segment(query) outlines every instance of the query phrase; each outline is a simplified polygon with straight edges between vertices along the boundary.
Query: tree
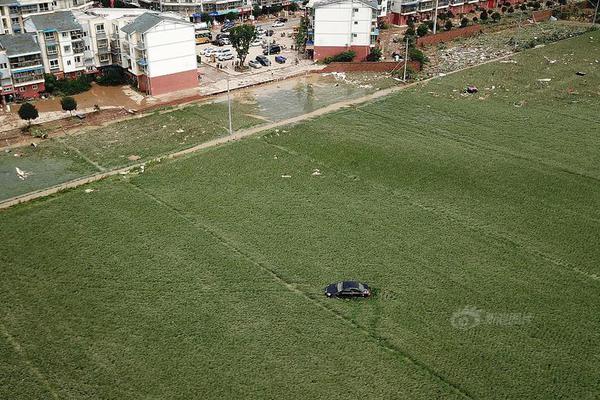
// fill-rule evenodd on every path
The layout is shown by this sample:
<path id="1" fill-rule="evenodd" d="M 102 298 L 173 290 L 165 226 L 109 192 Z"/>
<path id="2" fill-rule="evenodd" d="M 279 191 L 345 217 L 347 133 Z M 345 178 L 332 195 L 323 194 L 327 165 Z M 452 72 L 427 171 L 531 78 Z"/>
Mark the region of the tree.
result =
<path id="1" fill-rule="evenodd" d="M 468 18 L 464 17 L 461 19 L 460 26 L 462 28 L 467 27 L 469 22 Z"/>
<path id="2" fill-rule="evenodd" d="M 300 22 L 299 28 L 295 38 L 295 44 L 297 49 L 299 53 L 305 53 L 306 44 L 308 37 L 308 17 L 301 17 Z"/>
<path id="3" fill-rule="evenodd" d="M 409 47 L 409 52 L 408 57 L 409 55 L 409 60 L 416 61 L 417 61 L 423 65 L 424 64 L 428 62 L 429 60 L 425 54 L 420 50 L 415 47 L 411 47 L 410 49 Z"/>
<path id="4" fill-rule="evenodd" d="M 375 62 L 380 60 L 382 56 L 382 50 L 378 47 L 374 47 L 371 51 L 369 55 L 367 57 L 367 61 Z"/>
<path id="5" fill-rule="evenodd" d="M 429 30 L 429 26 L 425 23 L 424 23 L 420 25 L 419 26 L 417 29 L 417 33 L 419 37 L 426 36 Z"/>
<path id="6" fill-rule="evenodd" d="M 453 24 L 451 20 L 447 20 L 445 24 L 445 30 L 449 31 L 453 28 Z"/>
<path id="7" fill-rule="evenodd" d="M 37 108 L 29 102 L 24 102 L 21 106 L 18 111 L 18 114 L 21 119 L 24 120 L 28 121 L 28 127 L 27 125 L 28 130 L 31 125 L 31 121 L 38 118 L 39 114 Z"/>
<path id="8" fill-rule="evenodd" d="M 492 13 L 491 17 L 494 22 L 496 22 L 500 20 L 501 18 L 501 14 L 497 12 L 493 12 L 495 13 Z"/>
<path id="9" fill-rule="evenodd" d="M 486 10 L 483 10 L 480 15 L 480 19 L 483 21 L 486 21 L 488 18 L 488 14 Z"/>
<path id="10" fill-rule="evenodd" d="M 243 67 L 244 63 L 249 51 L 250 44 L 256 37 L 256 30 L 254 26 L 245 24 L 234 27 L 230 30 L 230 34 L 229 38 L 233 47 L 236 51 L 238 57 L 240 61 L 240 66 Z"/>
<path id="11" fill-rule="evenodd" d="M 72 111 L 76 110 L 77 108 L 77 103 L 76 101 L 73 97 L 67 96 L 63 97 L 62 97 L 60 101 L 62 109 L 65 111 L 69 111 L 69 112 L 72 116 Z"/>

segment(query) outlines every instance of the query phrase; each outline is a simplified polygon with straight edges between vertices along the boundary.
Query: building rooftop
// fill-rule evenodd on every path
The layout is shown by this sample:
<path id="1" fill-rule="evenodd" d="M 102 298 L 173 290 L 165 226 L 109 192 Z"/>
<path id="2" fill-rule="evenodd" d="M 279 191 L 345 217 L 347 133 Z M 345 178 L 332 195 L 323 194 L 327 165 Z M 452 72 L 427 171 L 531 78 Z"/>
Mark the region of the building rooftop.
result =
<path id="1" fill-rule="evenodd" d="M 124 26 L 121 30 L 127 34 L 131 34 L 135 32 L 140 33 L 144 33 L 151 29 L 157 25 L 161 22 L 166 20 L 181 23 L 187 24 L 191 24 L 181 19 L 169 16 L 159 15 L 152 13 L 147 12 L 139 16 L 135 20 L 128 24 Z"/>
<path id="2" fill-rule="evenodd" d="M 14 34 L 12 35 L 0 35 L 0 47 L 6 51 L 7 56 L 12 57 L 20 55 L 25 55 L 29 54 L 40 53 L 40 48 L 33 34 Z"/>
<path id="3" fill-rule="evenodd" d="M 58 31 L 56 32 L 68 31 L 81 30 L 82 28 L 71 11 L 58 11 L 53 13 L 34 15 L 29 17 L 36 31 L 42 31 L 49 32 Z"/>

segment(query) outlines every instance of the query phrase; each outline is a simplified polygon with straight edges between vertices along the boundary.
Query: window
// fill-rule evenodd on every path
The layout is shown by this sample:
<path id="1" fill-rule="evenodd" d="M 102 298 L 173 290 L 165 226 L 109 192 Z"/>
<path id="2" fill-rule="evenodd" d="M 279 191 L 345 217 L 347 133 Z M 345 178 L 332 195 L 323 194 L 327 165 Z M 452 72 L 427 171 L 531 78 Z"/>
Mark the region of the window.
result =
<path id="1" fill-rule="evenodd" d="M 39 5 L 39 10 L 42 11 L 49 11 L 49 7 L 48 3 L 43 3 Z"/>
<path id="2" fill-rule="evenodd" d="M 25 92 L 25 87 L 20 87 L 19 90 L 21 92 Z"/>
<path id="3" fill-rule="evenodd" d="M 57 5 L 57 1 L 53 1 L 52 3 L 53 7 L 56 7 Z"/>
<path id="4" fill-rule="evenodd" d="M 354 24 L 357 25 L 358 23 L 358 21 L 354 21 Z"/>
<path id="5" fill-rule="evenodd" d="M 357 36 L 356 32 L 355 34 L 354 32 L 353 37 L 356 38 Z"/>
<path id="6" fill-rule="evenodd" d="M 44 32 L 44 36 L 45 40 L 54 40 L 55 38 L 54 32 Z"/>
<path id="7" fill-rule="evenodd" d="M 90 46 L 88 45 L 85 46 L 85 51 L 89 51 L 90 50 Z"/>
<path id="8" fill-rule="evenodd" d="M 65 45 L 63 48 L 65 53 L 67 53 L 71 52 L 71 46 L 69 45 Z"/>
<path id="9" fill-rule="evenodd" d="M 104 24 L 99 24 L 95 26 L 97 34 L 98 33 L 103 33 L 105 29 L 104 28 Z"/>
<path id="10" fill-rule="evenodd" d="M 353 11 L 353 12 L 357 13 L 355 12 L 359 12 L 359 9 L 358 8 L 354 8 Z"/>
<path id="11" fill-rule="evenodd" d="M 81 58 L 80 56 L 76 56 L 74 59 L 76 63 L 80 63 L 81 62 Z"/>
<path id="12" fill-rule="evenodd" d="M 65 63 L 69 66 L 71 66 L 71 60 L 67 60 L 67 63 Z"/>
<path id="13" fill-rule="evenodd" d="M 58 69 L 59 67 L 59 63 L 57 59 L 52 59 L 54 60 L 49 60 L 50 69 Z"/>
<path id="14" fill-rule="evenodd" d="M 56 55 L 58 53 L 58 49 L 56 45 L 48 45 L 46 51 L 48 56 L 49 55 Z"/>
<path id="15" fill-rule="evenodd" d="M 32 85 L 32 89 L 37 90 L 38 89 L 38 85 L 37 84 L 33 84 L 35 85 Z"/>
<path id="16" fill-rule="evenodd" d="M 109 56 L 107 55 L 100 55 L 99 57 L 99 61 L 102 63 L 110 62 L 109 61 Z"/>
<path id="17" fill-rule="evenodd" d="M 0 69 L 6 69 L 8 67 L 7 63 L 0 63 Z"/>

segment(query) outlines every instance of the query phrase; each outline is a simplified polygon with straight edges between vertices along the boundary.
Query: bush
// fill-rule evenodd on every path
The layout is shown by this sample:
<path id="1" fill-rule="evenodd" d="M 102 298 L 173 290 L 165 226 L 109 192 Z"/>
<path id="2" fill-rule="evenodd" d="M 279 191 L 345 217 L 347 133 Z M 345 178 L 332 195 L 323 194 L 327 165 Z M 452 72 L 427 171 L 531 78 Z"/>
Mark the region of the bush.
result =
<path id="1" fill-rule="evenodd" d="M 510 14 L 514 13 L 515 10 L 514 9 L 511 5 L 507 10 L 508 13 Z"/>
<path id="2" fill-rule="evenodd" d="M 526 11 L 527 9 L 527 5 L 523 3 L 524 4 L 521 4 L 520 8 L 522 11 Z"/>
<path id="3" fill-rule="evenodd" d="M 491 17 L 494 22 L 496 22 L 500 20 L 501 18 L 501 14 L 497 12 L 493 12 L 495 13 L 492 13 Z"/>
<path id="4" fill-rule="evenodd" d="M 464 16 L 461 20 L 460 25 L 461 28 L 467 27 L 469 23 L 469 20 L 465 17 Z"/>
<path id="5" fill-rule="evenodd" d="M 486 10 L 484 10 L 480 13 L 480 17 L 479 17 L 482 21 L 486 21 L 488 18 L 488 14 Z"/>
<path id="6" fill-rule="evenodd" d="M 447 20 L 445 24 L 445 26 L 444 26 L 446 31 L 450 31 L 453 27 L 453 24 L 451 20 Z"/>
<path id="7" fill-rule="evenodd" d="M 332 62 L 352 62 L 356 55 L 357 54 L 353 51 L 345 51 L 343 52 L 338 54 L 334 56 L 328 57 L 327 57 L 322 61 L 327 64 L 328 64 Z"/>
<path id="8" fill-rule="evenodd" d="M 18 111 L 18 116 L 23 120 L 29 121 L 28 122 L 27 128 L 31 127 L 31 120 L 36 119 L 38 118 L 39 114 L 37 108 L 29 102 L 24 102 L 21 106 Z"/>
<path id="9" fill-rule="evenodd" d="M 101 85 L 107 86 L 111 86 L 122 85 L 127 83 L 127 77 L 122 68 L 118 67 L 108 67 L 103 70 L 101 75 L 97 77 L 96 82 Z"/>
<path id="10" fill-rule="evenodd" d="M 68 96 L 84 92 L 91 88 L 91 77 L 83 75 L 75 79 L 62 79 L 58 80 L 54 75 L 46 74 L 45 77 L 45 84 L 46 92 L 57 95 Z"/>
<path id="11" fill-rule="evenodd" d="M 409 60 L 416 61 L 420 62 L 422 65 L 428 62 L 429 61 L 428 59 L 423 52 L 415 47 L 411 47 L 409 50 L 408 57 L 409 55 Z"/>
<path id="12" fill-rule="evenodd" d="M 448 19 L 454 18 L 455 16 L 451 10 L 448 10 L 446 14 Z"/>
<path id="13" fill-rule="evenodd" d="M 478 22 L 478 18 L 476 16 L 472 18 L 473 23 L 477 23 Z"/>
<path id="14" fill-rule="evenodd" d="M 506 13 L 508 9 L 506 6 L 502 6 L 501 8 L 501 12 L 504 13 Z"/>
<path id="15" fill-rule="evenodd" d="M 63 97 L 62 97 L 60 101 L 62 109 L 65 111 L 69 111 L 71 113 L 75 110 L 77 109 L 77 103 L 76 101 L 73 97 L 67 96 Z"/>
<path id="16" fill-rule="evenodd" d="M 370 61 L 375 62 L 380 60 L 382 56 L 382 51 L 380 48 L 376 47 L 374 47 L 371 51 L 369 55 L 367 57 L 367 61 Z"/>
<path id="17" fill-rule="evenodd" d="M 424 23 L 420 25 L 419 26 L 417 29 L 417 34 L 420 38 L 428 34 L 429 28 L 427 24 Z"/>

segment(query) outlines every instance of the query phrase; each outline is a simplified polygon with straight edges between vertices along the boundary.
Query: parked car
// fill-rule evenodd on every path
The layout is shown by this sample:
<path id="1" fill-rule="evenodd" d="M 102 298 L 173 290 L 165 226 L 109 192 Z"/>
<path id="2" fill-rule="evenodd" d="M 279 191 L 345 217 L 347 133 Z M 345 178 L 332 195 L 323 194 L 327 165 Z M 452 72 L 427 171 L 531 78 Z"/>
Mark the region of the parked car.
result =
<path id="1" fill-rule="evenodd" d="M 227 32 L 225 33 L 221 33 L 217 34 L 216 39 L 227 38 L 229 38 L 230 34 L 231 33 Z"/>
<path id="2" fill-rule="evenodd" d="M 250 43 L 250 46 L 253 47 L 257 47 L 262 45 L 262 42 L 260 40 L 256 39 Z"/>
<path id="3" fill-rule="evenodd" d="M 234 59 L 234 57 L 233 53 L 229 52 L 225 53 L 223 53 L 218 55 L 217 57 L 218 61 L 226 61 Z"/>
<path id="4" fill-rule="evenodd" d="M 263 50 L 263 54 L 265 55 L 272 54 L 277 54 L 281 52 L 281 46 L 278 44 L 272 44 L 267 47 L 267 48 Z"/>
<path id="5" fill-rule="evenodd" d="M 275 58 L 275 62 L 280 64 L 284 64 L 286 61 L 287 60 L 286 57 L 282 56 L 276 56 Z"/>
<path id="6" fill-rule="evenodd" d="M 327 297 L 369 297 L 371 293 L 368 284 L 362 283 L 355 281 L 343 281 L 335 283 L 328 285 L 325 289 L 325 293 Z"/>
<path id="7" fill-rule="evenodd" d="M 260 55 L 256 56 L 256 61 L 260 63 L 263 66 L 270 66 L 271 64 L 270 60 L 265 56 L 263 55 Z"/>
<path id="8" fill-rule="evenodd" d="M 279 21 L 275 21 L 272 25 L 273 28 L 280 27 L 284 26 L 284 23 Z"/>
<path id="9" fill-rule="evenodd" d="M 213 53 L 217 52 L 216 51 L 216 49 L 208 47 L 203 50 L 203 55 L 208 57 L 209 56 Z"/>
<path id="10" fill-rule="evenodd" d="M 269 30 L 265 32 L 265 35 L 267 36 L 271 36 L 275 33 L 274 32 L 273 30 Z"/>
<path id="11" fill-rule="evenodd" d="M 277 18 L 276 21 L 283 23 L 287 22 L 288 20 L 288 19 L 284 17 L 279 17 L 281 18 Z"/>
<path id="12" fill-rule="evenodd" d="M 255 60 L 250 60 L 252 61 L 249 61 L 248 65 L 253 68 L 258 69 L 262 67 L 261 63 L 259 61 Z"/>

